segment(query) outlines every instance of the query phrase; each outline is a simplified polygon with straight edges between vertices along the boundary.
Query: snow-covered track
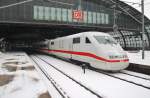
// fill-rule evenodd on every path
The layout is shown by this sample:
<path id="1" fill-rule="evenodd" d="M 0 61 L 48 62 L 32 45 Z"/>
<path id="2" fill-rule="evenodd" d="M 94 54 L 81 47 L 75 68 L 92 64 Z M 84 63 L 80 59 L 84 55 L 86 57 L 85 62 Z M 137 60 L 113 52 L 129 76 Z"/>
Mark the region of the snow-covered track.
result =
<path id="1" fill-rule="evenodd" d="M 35 61 L 35 59 L 38 60 L 40 62 L 39 60 L 40 60 L 44 62 L 53 68 L 53 69 L 57 70 L 59 72 L 65 76 L 72 81 L 81 87 L 81 88 L 84 88 L 86 90 L 86 92 L 90 92 L 92 95 L 94 95 L 96 98 L 102 98 L 103 97 L 94 91 L 87 87 L 81 83 L 57 68 L 51 64 L 43 59 L 37 56 L 36 55 L 32 56 L 32 59 L 34 59 L 35 62 L 36 62 L 37 65 L 40 65 L 37 63 L 37 61 Z M 43 73 L 45 73 L 46 76 L 51 77 L 47 73 L 45 73 L 45 71 L 43 69 L 40 68 L 43 71 Z M 63 97 L 63 98 L 68 98 L 68 97 Z M 56 82 L 54 82 L 55 84 Z M 69 98 L 71 98 L 69 97 Z M 40 67 L 40 66 L 39 66 Z"/>
<path id="2" fill-rule="evenodd" d="M 113 73 L 115 74 L 107 72 L 93 68 L 91 70 L 95 71 L 102 74 L 115 78 L 129 83 L 142 87 L 150 90 L 150 81 L 142 78 L 143 77 L 138 78 L 140 77 L 133 75 L 135 76 L 123 73 L 115 73 L 117 74 Z M 140 82 L 141 80 L 141 84 Z"/>
<path id="3" fill-rule="evenodd" d="M 145 80 L 149 80 L 150 82 L 150 77 L 139 76 L 134 74 L 129 73 L 129 71 L 124 70 L 120 72 L 120 73 L 124 74 L 135 77 L 140 78 Z"/>
<path id="4" fill-rule="evenodd" d="M 122 81 L 124 81 L 135 85 L 138 86 L 145 88 L 149 90 L 150 90 L 150 81 L 147 79 L 143 77 L 141 77 L 137 75 L 134 75 L 130 74 L 132 75 L 126 74 L 124 73 L 126 72 L 114 73 L 115 74 L 107 72 L 97 69 L 93 68 L 90 68 L 90 70 L 95 71 L 102 74 L 106 75 L 113 78 L 118 79 Z"/>
<path id="5" fill-rule="evenodd" d="M 36 65 L 42 72 L 45 76 L 51 83 L 53 86 L 58 92 L 62 97 L 63 98 L 70 98 L 65 91 L 62 91 L 64 90 L 60 87 L 59 86 L 55 80 L 41 67 L 39 67 L 41 66 L 37 63 L 36 58 L 32 57 L 32 59 L 36 64 Z"/>
<path id="6" fill-rule="evenodd" d="M 81 67 L 82 66 L 77 66 L 71 63 L 61 60 L 60 59 L 49 56 L 43 55 L 38 55 L 37 53 L 37 56 L 44 60 L 65 73 L 70 76 L 77 81 L 83 84 L 87 87 L 91 89 L 100 95 L 104 98 L 138 98 L 142 98 L 144 95 L 144 98 L 149 98 L 150 92 L 150 90 L 141 86 L 139 86 L 129 82 L 123 81 L 121 79 L 117 79 L 111 76 L 105 74 L 117 75 L 118 78 L 119 76 L 118 74 L 108 73 L 104 74 L 99 72 L 97 72 L 93 70 L 86 69 L 84 75 L 84 72 Z M 149 76 L 146 76 L 142 74 L 138 73 L 139 74 L 134 73 L 133 74 L 143 77 L 149 78 Z M 140 84 L 137 80 L 131 82 L 135 82 L 139 84 Z M 74 92 L 80 93 L 80 90 L 77 90 Z M 69 86 L 70 82 L 66 82 L 68 83 L 67 86 Z M 53 77 L 58 76 L 56 77 L 60 76 L 58 74 Z M 80 98 L 84 98 L 84 97 L 77 97 Z M 79 85 L 76 84 L 76 86 L 80 86 Z M 51 72 L 49 73 L 53 73 L 53 74 L 55 73 Z M 121 77 L 119 78 L 123 78 L 123 79 L 125 78 Z M 44 63 L 43 66 L 45 66 L 45 65 Z M 46 66 L 50 66 L 48 65 L 46 65 Z M 119 74 L 123 75 L 120 73 L 119 73 Z M 82 87 L 78 88 L 80 89 Z M 86 96 L 85 98 L 88 98 Z M 145 83 L 140 83 L 143 84 Z M 89 97 L 92 98 L 94 97 Z M 126 76 L 128 76 L 127 74 Z M 61 75 L 60 77 L 62 77 Z M 57 80 L 56 78 L 55 80 Z M 68 91 L 67 92 L 68 94 Z"/>

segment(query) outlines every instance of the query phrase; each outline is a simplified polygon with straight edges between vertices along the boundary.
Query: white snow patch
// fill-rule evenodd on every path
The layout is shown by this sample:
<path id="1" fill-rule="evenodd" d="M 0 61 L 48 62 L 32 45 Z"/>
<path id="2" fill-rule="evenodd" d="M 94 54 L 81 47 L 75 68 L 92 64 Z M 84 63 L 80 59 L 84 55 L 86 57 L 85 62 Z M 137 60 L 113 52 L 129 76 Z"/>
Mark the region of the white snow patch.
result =
<path id="1" fill-rule="evenodd" d="M 12 53 L 0 53 L 0 75 L 13 75 L 15 76 L 13 80 L 7 84 L 2 86 L 0 86 L 0 98 L 38 98 L 40 94 L 44 93 L 48 90 L 47 89 L 43 83 L 43 82 L 36 71 L 37 70 L 23 70 L 17 69 L 17 71 L 14 71 L 10 72 L 4 68 L 2 68 L 2 66 L 4 63 L 11 62 L 20 62 L 17 64 L 10 64 L 10 66 L 25 67 L 33 66 L 33 64 L 30 60 L 26 53 L 22 52 L 14 52 Z"/>
<path id="2" fill-rule="evenodd" d="M 100 95 L 105 98 L 144 98 L 149 98 L 150 96 L 150 90 L 134 84 L 124 81 L 117 79 L 114 78 L 100 73 L 98 73 L 94 71 L 86 69 L 86 73 L 84 75 L 82 68 L 76 65 L 71 64 L 58 59 L 47 56 L 39 55 L 38 56 L 42 58 L 51 64 L 64 72 L 79 82 L 80 82 L 84 85 L 85 85 L 89 88 L 96 92 Z M 64 81 L 64 84 L 61 85 L 65 85 L 64 87 L 70 86 L 70 82 L 66 83 L 65 82 L 66 81 L 62 79 L 63 78 L 58 75 L 60 74 L 56 74 L 53 72 L 54 73 L 50 73 L 56 77 L 54 78 L 61 78 L 57 80 L 59 81 L 58 83 L 63 83 Z M 135 79 L 130 77 L 130 80 L 141 83 L 146 84 L 146 82 L 149 86 L 148 82 L 136 80 Z M 44 68 L 44 69 L 50 72 L 51 71 L 47 69 L 49 69 L 48 66 L 41 66 L 46 68 Z M 44 62 L 40 65 L 47 65 Z M 72 94 L 76 94 L 78 91 L 76 92 L 72 92 Z M 65 89 L 65 90 L 69 92 L 69 89 Z M 61 81 L 58 80 L 63 80 Z M 127 78 L 126 76 L 125 78 Z M 84 91 L 83 93 L 85 93 Z"/>
<path id="3" fill-rule="evenodd" d="M 129 62 L 132 63 L 139 64 L 146 65 L 150 66 L 150 51 L 145 51 L 145 59 L 142 59 L 142 51 L 136 52 L 129 52 L 131 51 L 127 52 L 127 54 L 129 58 Z"/>
<path id="4" fill-rule="evenodd" d="M 46 92 L 46 87 L 45 89 L 44 85 L 40 79 L 38 82 L 33 80 L 32 78 L 26 75 L 28 73 L 22 72 L 20 73 L 19 74 L 18 72 L 17 77 L 15 77 L 13 81 L 8 84 L 1 87 L 0 88 L 0 94 L 1 98 L 38 98 L 38 96 L 42 93 Z M 32 72 L 35 73 L 31 75 L 33 75 L 36 73 Z"/>

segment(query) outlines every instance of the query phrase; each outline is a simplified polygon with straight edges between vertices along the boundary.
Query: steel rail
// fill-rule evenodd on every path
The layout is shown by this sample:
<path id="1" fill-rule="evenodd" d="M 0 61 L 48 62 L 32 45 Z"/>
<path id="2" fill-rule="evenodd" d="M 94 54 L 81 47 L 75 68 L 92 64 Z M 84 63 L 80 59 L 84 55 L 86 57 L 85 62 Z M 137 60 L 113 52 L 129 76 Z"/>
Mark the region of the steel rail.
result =
<path id="1" fill-rule="evenodd" d="M 58 71 L 73 81 L 79 85 L 84 88 L 88 91 L 95 95 L 99 98 L 101 98 L 103 97 L 89 88 L 85 86 L 81 83 L 71 77 L 59 69 L 55 67 L 51 64 L 38 56 L 35 57 L 37 57 L 52 67 L 56 70 Z"/>
<path id="2" fill-rule="evenodd" d="M 51 83 L 53 86 L 58 92 L 62 96 L 62 98 L 70 98 L 69 96 L 65 97 L 65 95 L 64 94 L 66 94 L 66 92 L 63 91 L 63 93 L 62 93 L 62 91 L 60 91 L 56 85 L 57 84 L 54 79 L 52 79 L 52 77 L 48 73 L 46 73 L 46 71 L 44 71 L 44 69 L 39 66 L 39 64 L 37 63 L 37 61 L 34 60 L 35 58 L 34 59 L 31 57 L 33 61 L 36 63 L 36 65 L 42 72 Z M 63 93 L 65 93 L 63 94 Z M 61 90 L 62 90 L 62 89 Z"/>

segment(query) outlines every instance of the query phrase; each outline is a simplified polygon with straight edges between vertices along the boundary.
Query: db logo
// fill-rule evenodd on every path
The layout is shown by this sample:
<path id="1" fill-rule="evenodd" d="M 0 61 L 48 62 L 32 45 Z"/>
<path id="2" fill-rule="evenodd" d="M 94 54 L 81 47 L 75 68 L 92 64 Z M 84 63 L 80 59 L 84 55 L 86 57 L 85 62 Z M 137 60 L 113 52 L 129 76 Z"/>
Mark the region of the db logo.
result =
<path id="1" fill-rule="evenodd" d="M 72 15 L 73 19 L 75 19 L 79 21 L 79 20 L 83 20 L 83 15 L 84 17 L 83 11 L 79 10 L 75 10 L 75 12 L 74 10 Z"/>

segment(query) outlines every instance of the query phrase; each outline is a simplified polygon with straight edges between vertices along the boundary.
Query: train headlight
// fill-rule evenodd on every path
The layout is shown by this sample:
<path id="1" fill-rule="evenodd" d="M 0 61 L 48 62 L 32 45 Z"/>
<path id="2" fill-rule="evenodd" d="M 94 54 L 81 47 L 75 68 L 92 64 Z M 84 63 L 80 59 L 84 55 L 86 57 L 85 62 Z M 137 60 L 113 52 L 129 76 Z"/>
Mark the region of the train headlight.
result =
<path id="1" fill-rule="evenodd" d="M 119 56 L 111 55 L 109 57 L 110 59 L 114 59 L 118 57 Z"/>
<path id="2" fill-rule="evenodd" d="M 113 59 L 113 56 L 109 56 L 110 59 Z"/>
<path id="3" fill-rule="evenodd" d="M 127 55 L 109 55 L 109 58 L 112 59 L 118 59 L 123 58 L 127 58 Z"/>
<path id="4" fill-rule="evenodd" d="M 123 55 L 123 58 L 128 58 L 127 55 Z"/>

